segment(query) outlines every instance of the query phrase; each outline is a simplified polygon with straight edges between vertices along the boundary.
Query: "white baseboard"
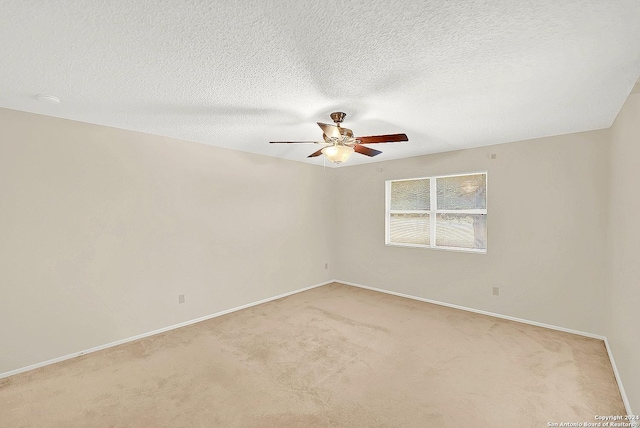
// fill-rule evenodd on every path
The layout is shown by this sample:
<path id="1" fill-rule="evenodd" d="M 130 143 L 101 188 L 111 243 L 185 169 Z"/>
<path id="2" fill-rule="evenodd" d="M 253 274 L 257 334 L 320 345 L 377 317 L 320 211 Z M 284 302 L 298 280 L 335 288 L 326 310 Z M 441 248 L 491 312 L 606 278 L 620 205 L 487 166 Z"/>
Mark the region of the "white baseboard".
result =
<path id="1" fill-rule="evenodd" d="M 80 356 L 141 339 L 168 331 L 186 326 L 237 311 L 302 292 L 335 282 L 331 280 L 325 282 L 292 291 L 229 309 L 187 321 L 141 334 L 116 341 L 59 357 L 6 372 L 0 374 L 0 379 L 46 366 Z"/>
<path id="2" fill-rule="evenodd" d="M 631 408 L 630 403 L 627 396 L 620 376 L 614 359 L 613 354 L 607 339 L 605 337 L 604 341 L 606 349 L 610 359 L 615 378 L 617 382 L 626 411 L 628 415 L 634 415 Z M 640 428 L 640 421 L 631 421 L 631 428 Z"/>
<path id="3" fill-rule="evenodd" d="M 624 389 L 623 384 L 616 366 L 614 358 L 606 337 L 601 335 L 576 330 L 529 320 L 476 309 L 434 300 L 406 294 L 368 286 L 336 279 L 332 282 L 337 282 L 342 284 L 397 296 L 461 310 L 527 324 L 559 331 L 570 333 L 596 339 L 603 340 L 608 354 L 624 405 L 628 415 L 634 415 L 630 406 L 628 398 Z M 632 423 L 632 428 L 640 428 L 640 424 L 636 423 Z"/>
<path id="4" fill-rule="evenodd" d="M 551 329 L 579 335 L 602 340 L 605 340 L 605 336 L 566 328 L 515 317 L 476 309 L 448 303 L 420 297 L 396 292 L 349 282 L 338 280 L 333 281 L 347 285 L 402 297 L 425 302 L 457 309 L 503 319 Z"/>

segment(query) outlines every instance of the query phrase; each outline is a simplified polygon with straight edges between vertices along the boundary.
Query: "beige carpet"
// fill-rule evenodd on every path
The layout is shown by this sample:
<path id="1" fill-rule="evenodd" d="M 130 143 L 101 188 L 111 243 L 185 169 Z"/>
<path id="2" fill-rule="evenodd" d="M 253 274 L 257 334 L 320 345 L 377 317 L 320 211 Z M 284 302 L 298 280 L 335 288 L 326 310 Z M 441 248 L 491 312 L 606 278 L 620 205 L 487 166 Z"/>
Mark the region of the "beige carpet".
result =
<path id="1" fill-rule="evenodd" d="M 548 427 L 547 422 L 595 422 L 594 415 L 617 415 L 625 412 L 603 342 L 592 339 L 475 314 L 342 285 L 332 284 L 183 328 L 0 380 L 0 426 L 5 427 L 464 427 Z"/>

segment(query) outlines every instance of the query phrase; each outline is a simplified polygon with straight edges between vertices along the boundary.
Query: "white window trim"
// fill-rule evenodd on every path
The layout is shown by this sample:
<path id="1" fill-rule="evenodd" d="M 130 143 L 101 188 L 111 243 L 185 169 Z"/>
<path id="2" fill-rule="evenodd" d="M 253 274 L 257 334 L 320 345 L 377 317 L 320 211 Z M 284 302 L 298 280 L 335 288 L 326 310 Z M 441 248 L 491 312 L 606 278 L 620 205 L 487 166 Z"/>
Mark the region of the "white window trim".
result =
<path id="1" fill-rule="evenodd" d="M 475 249 L 454 247 L 436 246 L 436 222 L 437 214 L 445 213 L 470 214 L 481 214 L 488 215 L 488 171 L 480 171 L 451 174 L 399 179 L 385 180 L 385 246 L 430 249 L 483 254 L 487 254 L 487 249 Z M 472 175 L 485 174 L 486 209 L 452 210 L 441 210 L 437 209 L 437 194 L 436 187 L 437 179 L 441 178 Z M 390 218 L 391 214 L 402 214 L 405 213 L 415 214 L 417 213 L 430 214 L 429 218 L 430 222 L 430 245 L 399 243 L 394 243 L 390 241 Z M 431 210 L 390 210 L 391 182 L 422 180 L 420 179 L 429 179 L 430 187 L 430 204 Z M 436 207 L 435 211 L 432 207 Z"/>

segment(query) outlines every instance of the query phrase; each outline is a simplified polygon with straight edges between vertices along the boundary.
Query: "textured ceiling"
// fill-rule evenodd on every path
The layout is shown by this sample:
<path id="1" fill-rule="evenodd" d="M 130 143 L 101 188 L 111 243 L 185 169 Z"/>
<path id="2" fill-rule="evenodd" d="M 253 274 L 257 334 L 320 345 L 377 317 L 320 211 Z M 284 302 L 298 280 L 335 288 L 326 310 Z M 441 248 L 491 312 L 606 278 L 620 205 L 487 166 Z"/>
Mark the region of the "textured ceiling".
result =
<path id="1" fill-rule="evenodd" d="M 410 142 L 375 145 L 383 154 L 372 159 L 356 154 L 346 164 L 387 160 L 456 149 L 610 127 L 640 74 L 640 0 L 555 0 L 395 1 L 391 0 L 300 2 L 287 0 L 214 2 L 205 0 L 0 0 L 0 107 L 89 122 L 322 165 L 323 157 L 305 159 L 318 145 L 269 145 L 269 141 L 322 139 L 315 121 L 331 122 L 327 114 L 338 109 L 347 113 L 345 124 L 358 135 L 406 132 Z M 55 95 L 63 101 L 56 106 L 34 99 L 39 93 Z"/>

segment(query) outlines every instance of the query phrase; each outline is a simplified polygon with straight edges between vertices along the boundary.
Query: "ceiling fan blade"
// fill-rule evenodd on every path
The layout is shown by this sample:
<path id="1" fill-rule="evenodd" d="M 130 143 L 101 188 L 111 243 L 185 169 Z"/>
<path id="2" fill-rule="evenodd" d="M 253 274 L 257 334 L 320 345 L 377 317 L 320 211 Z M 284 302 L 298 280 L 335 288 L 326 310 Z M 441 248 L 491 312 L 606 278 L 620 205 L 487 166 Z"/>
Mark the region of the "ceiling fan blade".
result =
<path id="1" fill-rule="evenodd" d="M 351 129 L 335 126 L 337 125 L 331 125 L 317 122 L 318 126 L 322 129 L 325 135 L 330 138 L 341 138 L 344 136 L 352 137 L 353 133 Z"/>
<path id="2" fill-rule="evenodd" d="M 325 148 L 323 146 L 323 149 L 320 149 L 308 156 L 308 158 L 316 157 L 322 154 L 322 150 Z"/>
<path id="3" fill-rule="evenodd" d="M 386 135 L 369 136 L 361 137 L 356 137 L 360 144 L 386 143 L 393 142 L 404 142 L 409 140 L 406 134 L 390 134 Z"/>
<path id="4" fill-rule="evenodd" d="M 271 144 L 320 144 L 319 142 L 311 141 L 272 141 Z"/>
<path id="5" fill-rule="evenodd" d="M 318 126 L 322 129 L 324 134 L 330 138 L 339 138 L 341 137 L 340 132 L 337 126 L 317 122 Z"/>
<path id="6" fill-rule="evenodd" d="M 373 149 L 357 144 L 353 146 L 354 150 L 359 153 L 367 156 L 372 157 L 382 153 L 383 152 Z"/>

